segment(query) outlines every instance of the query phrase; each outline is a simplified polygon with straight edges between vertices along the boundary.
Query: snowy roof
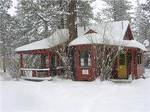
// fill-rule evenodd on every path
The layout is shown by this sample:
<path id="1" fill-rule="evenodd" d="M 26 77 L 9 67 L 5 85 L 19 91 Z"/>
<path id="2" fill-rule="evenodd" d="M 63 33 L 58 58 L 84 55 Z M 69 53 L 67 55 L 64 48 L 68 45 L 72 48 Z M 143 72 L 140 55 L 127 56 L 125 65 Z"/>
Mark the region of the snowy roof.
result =
<path id="1" fill-rule="evenodd" d="M 98 24 L 96 24 L 90 25 L 85 27 L 87 28 L 79 27 L 78 28 L 78 36 L 81 36 L 81 38 L 84 34 L 90 30 L 96 31 L 99 36 L 97 37 L 102 37 L 106 39 L 107 40 L 113 39 L 114 40 L 123 40 L 124 37 L 127 30 L 127 28 L 129 24 L 129 22 L 127 21 L 119 21 L 115 22 L 110 22 Z M 15 51 L 26 51 L 42 49 L 46 49 L 54 47 L 62 43 L 66 42 L 69 38 L 69 34 L 68 29 L 58 29 L 60 30 L 56 30 L 56 32 L 48 38 L 38 41 L 25 45 L 21 47 L 18 48 L 17 47 Z M 72 44 L 71 42 L 70 46 Z M 80 38 L 79 41 L 81 40 Z"/>
<path id="2" fill-rule="evenodd" d="M 123 40 L 129 24 L 129 21 L 118 21 L 114 22 L 106 22 L 98 24 L 94 24 L 86 27 L 86 30 L 83 30 L 83 27 L 79 27 L 78 30 L 78 36 L 82 36 L 83 35 L 90 30 L 92 30 L 98 33 L 100 37 L 102 37 L 108 39 L 112 38 L 116 40 Z"/>
<path id="3" fill-rule="evenodd" d="M 129 47 L 138 48 L 144 51 L 147 51 L 147 47 L 146 49 L 145 46 L 139 42 L 135 40 L 124 40 L 121 42 L 121 46 Z M 119 42 L 118 45 L 120 45 Z"/>
<path id="4" fill-rule="evenodd" d="M 69 46 L 83 45 L 86 44 L 98 44 L 113 45 L 126 47 L 130 47 L 142 49 L 142 50 L 147 51 L 147 50 L 144 45 L 139 42 L 135 40 L 128 40 L 118 39 L 118 40 L 111 38 L 106 38 L 100 37 L 103 35 L 95 33 L 90 33 L 92 34 L 86 34 L 77 38 L 70 43 Z"/>
<path id="5" fill-rule="evenodd" d="M 21 51 L 28 51 L 33 50 L 48 49 L 54 47 L 67 41 L 69 37 L 69 34 L 67 29 L 63 29 L 61 30 L 55 30 L 57 31 L 53 33 L 50 37 L 43 39 L 39 41 L 34 42 L 17 48 L 14 50 L 18 52 Z"/>

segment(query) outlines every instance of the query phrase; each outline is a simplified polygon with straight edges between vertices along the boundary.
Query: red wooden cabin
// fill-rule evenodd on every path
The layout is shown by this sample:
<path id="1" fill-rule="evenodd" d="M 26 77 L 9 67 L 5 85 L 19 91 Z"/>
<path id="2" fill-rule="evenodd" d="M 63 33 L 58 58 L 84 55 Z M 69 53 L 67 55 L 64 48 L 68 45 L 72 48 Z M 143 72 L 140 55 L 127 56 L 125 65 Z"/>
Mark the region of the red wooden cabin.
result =
<path id="1" fill-rule="evenodd" d="M 108 46 L 120 46 L 123 48 L 122 53 L 117 57 L 115 65 L 113 68 L 113 72 L 112 73 L 116 79 L 128 79 L 130 74 L 132 74 L 132 78 L 139 78 L 144 73 L 144 69 L 142 65 L 143 52 L 147 49 L 141 44 L 135 40 L 134 40 L 130 26 L 128 21 L 119 21 L 117 22 L 104 23 L 93 25 L 87 26 L 86 28 L 80 27 L 78 27 L 78 37 L 69 44 L 70 46 L 74 48 L 74 54 L 73 52 L 74 62 L 73 70 L 74 74 L 75 80 L 86 80 L 90 81 L 95 80 L 97 76 L 96 63 L 96 52 L 94 45 L 97 44 L 105 44 Z M 26 72 L 30 70 L 31 77 L 46 77 L 53 76 L 53 74 L 61 74 L 61 68 L 63 68 L 61 61 L 62 60 L 61 58 L 54 49 L 54 48 L 59 46 L 65 42 L 69 40 L 69 34 L 67 29 L 60 29 L 55 32 L 48 38 L 25 45 L 16 49 L 16 52 L 20 54 L 20 69 L 23 76 L 25 73 L 30 74 Z M 38 68 L 32 68 L 26 67 L 24 62 L 24 58 L 26 54 L 31 55 L 40 55 L 45 57 L 43 61 L 43 57 L 39 62 L 44 63 L 43 65 Z M 39 61 L 37 61 L 33 63 L 37 63 Z M 129 60 L 129 56 L 131 57 Z"/>

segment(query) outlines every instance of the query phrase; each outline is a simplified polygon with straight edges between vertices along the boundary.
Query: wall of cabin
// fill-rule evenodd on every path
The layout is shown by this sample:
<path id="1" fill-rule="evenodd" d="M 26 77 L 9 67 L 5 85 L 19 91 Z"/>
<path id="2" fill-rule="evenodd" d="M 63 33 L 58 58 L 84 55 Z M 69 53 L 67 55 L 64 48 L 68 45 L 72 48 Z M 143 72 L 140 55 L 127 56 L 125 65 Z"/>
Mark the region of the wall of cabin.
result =
<path id="1" fill-rule="evenodd" d="M 137 52 L 137 78 L 141 78 L 139 77 L 143 76 L 145 70 L 144 65 L 144 58 L 143 60 L 144 56 L 144 55 L 142 51 L 138 49 Z"/>
<path id="2" fill-rule="evenodd" d="M 75 58 L 74 57 L 75 62 L 75 67 L 74 65 L 75 72 L 75 80 L 84 81 L 90 81 L 95 80 L 96 74 L 95 68 L 95 64 L 96 60 L 95 62 L 95 56 L 94 58 L 95 54 L 93 49 L 94 48 L 90 46 L 92 45 L 79 45 L 81 46 L 76 46 L 75 49 L 75 54 L 74 52 Z M 85 52 L 83 51 L 89 52 L 90 57 L 89 55 L 88 60 L 88 66 L 84 66 L 84 63 L 82 58 L 81 57 L 82 52 Z"/>
<path id="3" fill-rule="evenodd" d="M 75 58 L 74 57 L 75 63 L 75 67 L 74 65 L 75 73 L 75 79 L 77 80 L 84 81 L 88 80 L 89 81 L 96 80 L 94 79 L 98 76 L 96 76 L 96 53 L 94 49 L 95 48 L 89 45 L 79 45 L 81 46 L 76 46 L 75 48 L 75 52 L 74 54 Z M 144 70 L 144 66 L 143 68 L 142 64 L 138 64 L 137 51 L 139 49 L 131 48 L 125 48 L 124 51 L 125 55 L 125 59 L 126 61 L 124 66 L 123 66 L 125 71 L 126 72 L 124 72 L 126 76 L 125 77 L 123 76 L 122 78 L 128 79 L 130 74 L 131 75 L 132 75 L 133 80 L 134 79 L 138 79 L 142 74 L 143 76 Z M 86 67 L 82 67 L 81 64 L 81 57 L 80 59 L 81 53 L 82 51 L 86 51 L 86 50 L 90 51 L 91 59 L 91 66 Z M 120 78 L 122 77 L 120 76 L 119 78 L 119 71 L 118 71 L 120 66 L 119 57 L 120 56 L 118 56 L 115 61 L 112 73 L 113 74 L 113 78 L 119 79 Z M 88 74 L 87 72 L 88 69 Z M 121 74 L 121 71 L 120 72 Z"/>

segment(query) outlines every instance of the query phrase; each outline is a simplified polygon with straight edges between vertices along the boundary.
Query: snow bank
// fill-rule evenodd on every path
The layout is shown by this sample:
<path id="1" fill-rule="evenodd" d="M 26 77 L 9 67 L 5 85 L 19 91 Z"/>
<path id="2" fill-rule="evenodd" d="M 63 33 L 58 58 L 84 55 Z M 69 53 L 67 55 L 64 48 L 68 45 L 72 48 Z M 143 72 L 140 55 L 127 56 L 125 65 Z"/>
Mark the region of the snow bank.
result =
<path id="1" fill-rule="evenodd" d="M 9 80 L 13 79 L 12 78 L 9 73 L 4 73 L 1 69 L 0 71 L 0 81 Z"/>
<path id="2" fill-rule="evenodd" d="M 78 82 L 67 80 L 62 80 L 58 79 L 51 81 L 36 82 L 24 81 L 0 81 L 0 111 L 3 112 L 149 112 L 150 110 L 150 88 L 149 90 L 150 84 L 150 78 L 146 78 L 148 79 L 144 79 L 136 80 L 131 83 L 123 84 L 124 83 L 120 84 L 113 83 L 109 81 L 101 82 L 98 80 L 91 82 Z M 150 70 L 147 70 L 145 74 L 149 74 Z"/>

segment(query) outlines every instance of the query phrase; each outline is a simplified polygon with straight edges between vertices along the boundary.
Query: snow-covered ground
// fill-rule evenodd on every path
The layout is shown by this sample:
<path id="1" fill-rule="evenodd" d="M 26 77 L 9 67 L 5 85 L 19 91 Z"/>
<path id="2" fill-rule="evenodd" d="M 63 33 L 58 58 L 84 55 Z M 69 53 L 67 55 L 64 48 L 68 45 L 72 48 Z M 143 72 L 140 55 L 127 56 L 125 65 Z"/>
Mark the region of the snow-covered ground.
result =
<path id="1" fill-rule="evenodd" d="M 68 80 L 64 80 L 56 79 L 52 81 L 35 82 L 27 81 L 0 81 L 0 112 L 150 112 L 150 78 L 145 78 L 147 79 L 141 79 L 134 81 L 131 83 L 123 84 L 125 83 L 113 83 L 108 81 L 100 82 L 99 80 L 91 82 L 80 82 Z M 146 70 L 146 75 L 150 75 L 150 70 Z"/>

